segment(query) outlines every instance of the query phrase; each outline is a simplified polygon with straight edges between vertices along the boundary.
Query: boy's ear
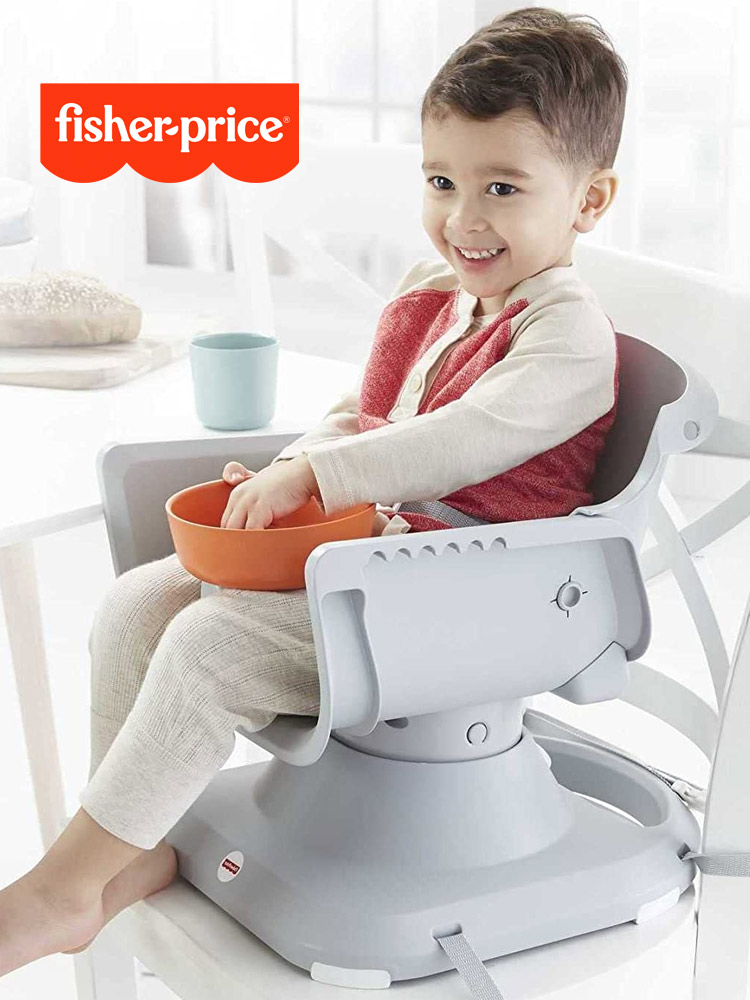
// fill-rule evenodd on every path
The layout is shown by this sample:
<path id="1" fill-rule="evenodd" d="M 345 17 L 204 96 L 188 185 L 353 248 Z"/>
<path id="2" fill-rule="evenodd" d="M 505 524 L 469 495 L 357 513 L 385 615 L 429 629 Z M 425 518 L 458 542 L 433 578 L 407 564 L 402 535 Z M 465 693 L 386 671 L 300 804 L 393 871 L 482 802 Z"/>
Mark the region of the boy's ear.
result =
<path id="1" fill-rule="evenodd" d="M 590 232 L 611 204 L 615 196 L 619 182 L 619 177 L 613 169 L 603 169 L 595 172 L 589 177 L 573 228 L 580 233 Z"/>

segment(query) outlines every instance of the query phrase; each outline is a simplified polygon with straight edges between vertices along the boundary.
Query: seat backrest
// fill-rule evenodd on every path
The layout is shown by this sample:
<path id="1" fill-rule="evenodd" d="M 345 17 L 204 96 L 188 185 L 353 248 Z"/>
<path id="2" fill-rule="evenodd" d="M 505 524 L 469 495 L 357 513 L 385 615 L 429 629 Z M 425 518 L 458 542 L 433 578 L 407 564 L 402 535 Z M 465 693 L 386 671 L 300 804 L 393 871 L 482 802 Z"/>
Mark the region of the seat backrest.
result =
<path id="1" fill-rule="evenodd" d="M 614 517 L 628 528 L 638 550 L 645 535 L 650 504 L 659 487 L 668 456 L 692 449 L 705 441 L 715 426 L 718 415 L 718 399 L 704 377 L 652 345 L 626 334 L 617 333 L 619 364 L 619 391 L 615 422 L 609 432 L 592 481 L 593 503 L 576 509 L 573 513 Z"/>
<path id="2" fill-rule="evenodd" d="M 619 357 L 619 390 L 615 421 L 606 437 L 604 450 L 599 459 L 591 488 L 595 504 L 612 500 L 633 480 L 643 459 L 661 407 L 681 397 L 686 387 L 685 370 L 670 357 L 644 341 L 618 333 L 616 337 Z"/>

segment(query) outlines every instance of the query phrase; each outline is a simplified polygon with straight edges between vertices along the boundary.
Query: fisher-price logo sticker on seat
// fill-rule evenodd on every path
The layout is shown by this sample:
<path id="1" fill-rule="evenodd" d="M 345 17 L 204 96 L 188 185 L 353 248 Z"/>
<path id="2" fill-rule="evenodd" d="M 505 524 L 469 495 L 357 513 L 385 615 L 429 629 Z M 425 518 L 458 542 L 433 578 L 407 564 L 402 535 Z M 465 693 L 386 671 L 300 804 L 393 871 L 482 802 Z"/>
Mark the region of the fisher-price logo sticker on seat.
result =
<path id="1" fill-rule="evenodd" d="M 127 164 L 143 177 L 160 182 L 179 182 L 198 176 L 213 163 L 224 173 L 240 181 L 263 182 L 276 179 L 291 171 L 299 162 L 299 83 L 117 84 L 41 84 L 40 145 L 42 165 L 61 179 L 84 183 L 106 179 Z"/>
<path id="2" fill-rule="evenodd" d="M 217 869 L 217 877 L 220 882 L 227 882 L 233 880 L 241 871 L 244 861 L 244 856 L 242 852 L 238 851 L 233 851 L 224 857 Z"/>

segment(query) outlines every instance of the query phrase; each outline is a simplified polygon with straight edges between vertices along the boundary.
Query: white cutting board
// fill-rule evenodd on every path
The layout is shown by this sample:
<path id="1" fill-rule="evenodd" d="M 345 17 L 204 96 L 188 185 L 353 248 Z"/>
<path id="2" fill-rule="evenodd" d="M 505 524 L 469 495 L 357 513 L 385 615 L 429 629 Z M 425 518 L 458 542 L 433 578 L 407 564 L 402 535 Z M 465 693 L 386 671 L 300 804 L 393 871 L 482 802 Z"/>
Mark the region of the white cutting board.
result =
<path id="1" fill-rule="evenodd" d="M 0 383 L 56 388 L 82 389 L 103 388 L 127 381 L 186 355 L 190 340 L 198 334 L 218 332 L 218 318 L 212 315 L 181 315 L 170 313 L 143 313 L 140 335 L 133 341 L 107 344 L 79 346 L 0 348 Z"/>

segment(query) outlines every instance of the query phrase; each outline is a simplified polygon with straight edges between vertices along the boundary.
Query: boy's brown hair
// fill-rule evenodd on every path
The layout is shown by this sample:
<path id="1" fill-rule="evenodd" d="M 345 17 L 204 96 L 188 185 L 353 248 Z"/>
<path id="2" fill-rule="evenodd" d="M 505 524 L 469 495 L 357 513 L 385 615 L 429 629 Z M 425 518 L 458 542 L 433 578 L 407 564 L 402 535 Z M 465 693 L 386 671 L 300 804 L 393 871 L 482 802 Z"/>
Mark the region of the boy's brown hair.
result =
<path id="1" fill-rule="evenodd" d="M 478 30 L 448 58 L 428 87 L 422 100 L 421 125 L 430 119 L 439 123 L 451 114 L 479 121 L 489 120 L 507 112 L 523 112 L 534 117 L 547 135 L 549 152 L 556 157 L 574 182 L 591 170 L 613 167 L 622 132 L 628 80 L 627 67 L 599 22 L 589 23 L 581 19 L 590 15 L 568 14 L 550 8 L 525 7 L 500 16 Z"/>

